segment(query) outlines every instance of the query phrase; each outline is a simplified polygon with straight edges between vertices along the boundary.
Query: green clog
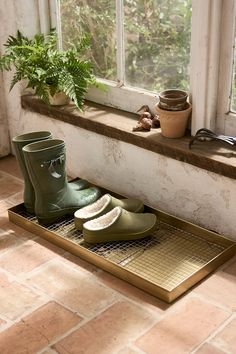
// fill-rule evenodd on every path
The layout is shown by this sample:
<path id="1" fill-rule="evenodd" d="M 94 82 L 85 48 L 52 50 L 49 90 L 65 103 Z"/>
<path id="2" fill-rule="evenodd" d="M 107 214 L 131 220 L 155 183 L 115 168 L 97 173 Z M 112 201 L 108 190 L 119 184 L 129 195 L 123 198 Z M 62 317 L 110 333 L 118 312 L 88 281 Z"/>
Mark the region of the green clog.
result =
<path id="1" fill-rule="evenodd" d="M 108 212 L 117 206 L 119 206 L 124 209 L 132 212 L 139 213 L 144 210 L 144 206 L 142 201 L 135 199 L 118 199 L 114 197 L 109 194 L 106 194 L 94 203 L 83 208 L 75 212 L 74 216 L 75 226 L 77 230 L 82 230 L 84 223 L 95 218 L 99 217 L 104 214 Z"/>
<path id="2" fill-rule="evenodd" d="M 155 214 L 147 213 L 136 213 L 130 212 L 118 206 L 113 209 L 109 212 L 97 218 L 84 223 L 83 228 L 83 235 L 85 242 L 93 244 L 99 243 L 116 241 L 133 240 L 140 239 L 151 234 L 151 233 L 155 231 L 157 218 Z"/>

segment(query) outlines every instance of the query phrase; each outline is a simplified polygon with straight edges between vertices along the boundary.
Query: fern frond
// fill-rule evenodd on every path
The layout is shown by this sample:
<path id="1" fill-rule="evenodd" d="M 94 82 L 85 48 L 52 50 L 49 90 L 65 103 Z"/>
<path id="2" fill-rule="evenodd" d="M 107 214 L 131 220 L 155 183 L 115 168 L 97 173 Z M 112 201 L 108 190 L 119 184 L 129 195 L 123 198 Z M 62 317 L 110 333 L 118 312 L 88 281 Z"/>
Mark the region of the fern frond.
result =
<path id="1" fill-rule="evenodd" d="M 11 81 L 10 87 L 9 91 L 11 91 L 13 87 L 14 87 L 17 82 L 21 81 L 23 77 L 22 78 L 22 73 L 18 71 L 16 71 L 14 75 L 12 80 Z"/>
<path id="2" fill-rule="evenodd" d="M 33 43 L 35 46 L 42 46 L 45 42 L 45 38 L 44 34 L 40 33 L 38 34 L 36 34 L 34 38 Z"/>
<path id="3" fill-rule="evenodd" d="M 68 72 L 62 72 L 58 81 L 58 87 L 59 87 L 61 91 L 65 92 L 71 100 L 73 100 L 78 109 L 81 111 L 83 110 L 83 105 L 85 94 L 87 90 L 87 86 L 86 83 L 81 80 L 79 80 L 79 86 L 76 82 L 75 78 Z"/>
<path id="4" fill-rule="evenodd" d="M 76 100 L 75 86 L 74 82 L 73 77 L 70 73 L 63 70 L 60 74 L 58 80 L 58 89 L 66 93 L 71 99 Z"/>
<path id="5" fill-rule="evenodd" d="M 10 56 L 6 55 L 5 57 L 0 57 L 0 70 L 2 71 L 4 70 L 9 71 L 11 70 L 11 66 L 14 62 L 13 58 Z"/>
<path id="6" fill-rule="evenodd" d="M 47 44 L 52 50 L 53 48 L 56 49 L 57 47 L 57 33 L 55 28 L 54 28 L 52 29 L 51 29 L 49 34 L 45 37 L 45 42 L 47 42 Z"/>
<path id="7" fill-rule="evenodd" d="M 42 83 L 38 83 L 36 87 L 35 88 L 35 92 L 37 96 L 38 94 L 38 97 L 42 99 L 45 103 L 49 104 L 49 91 L 48 86 Z"/>

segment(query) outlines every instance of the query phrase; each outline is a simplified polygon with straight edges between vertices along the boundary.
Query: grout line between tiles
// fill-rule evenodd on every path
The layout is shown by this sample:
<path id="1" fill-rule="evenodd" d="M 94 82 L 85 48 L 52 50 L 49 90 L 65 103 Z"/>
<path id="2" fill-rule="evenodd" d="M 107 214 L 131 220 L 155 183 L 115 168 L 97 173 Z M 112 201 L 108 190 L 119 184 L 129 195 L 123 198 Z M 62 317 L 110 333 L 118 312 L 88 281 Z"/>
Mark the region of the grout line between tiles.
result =
<path id="1" fill-rule="evenodd" d="M 193 294 L 194 298 L 195 297 L 205 301 L 205 302 L 213 305 L 231 314 L 232 314 L 234 310 L 231 308 L 225 305 L 223 305 L 219 302 L 202 294 L 195 292 Z"/>
<path id="2" fill-rule="evenodd" d="M 218 335 L 216 334 L 219 334 L 232 320 L 236 318 L 236 313 L 234 313 L 228 318 L 211 333 L 206 340 L 201 343 L 201 344 L 194 348 L 194 350 L 189 353 L 192 354 L 196 353 L 197 350 L 206 343 L 208 343 L 212 344 L 218 348 L 225 351 L 225 349 L 220 347 L 221 346 L 217 345 L 213 342 L 210 341 Z M 228 353 L 231 354 L 233 353 Z M 226 352 L 227 354 L 227 351 Z"/>

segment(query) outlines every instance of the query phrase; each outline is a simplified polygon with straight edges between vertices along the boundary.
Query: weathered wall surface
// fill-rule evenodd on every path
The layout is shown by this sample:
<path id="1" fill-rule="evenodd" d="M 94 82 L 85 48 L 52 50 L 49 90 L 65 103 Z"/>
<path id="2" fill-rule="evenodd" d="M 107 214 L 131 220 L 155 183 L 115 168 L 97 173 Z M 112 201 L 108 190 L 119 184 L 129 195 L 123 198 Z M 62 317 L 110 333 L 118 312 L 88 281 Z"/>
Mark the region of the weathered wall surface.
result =
<path id="1" fill-rule="evenodd" d="M 2 0 L 0 2 L 0 53 L 4 53 L 4 48 L 3 44 L 5 43 L 9 35 L 15 35 L 18 29 L 27 36 L 31 36 L 39 31 L 38 0 L 16 0 L 12 1 Z M 16 85 L 11 92 L 9 92 L 10 84 L 13 74 L 13 72 L 5 72 L 0 75 L 0 151 L 0 157 L 9 154 L 11 150 L 10 145 L 9 134 L 12 135 L 17 129 L 21 109 L 20 102 L 20 93 L 24 87 L 24 83 Z"/>
<path id="2" fill-rule="evenodd" d="M 3 76 L 1 72 L 0 73 L 0 157 L 8 155 L 10 152 L 9 132 L 8 127 L 7 115 L 5 101 L 5 92 L 3 82 Z"/>

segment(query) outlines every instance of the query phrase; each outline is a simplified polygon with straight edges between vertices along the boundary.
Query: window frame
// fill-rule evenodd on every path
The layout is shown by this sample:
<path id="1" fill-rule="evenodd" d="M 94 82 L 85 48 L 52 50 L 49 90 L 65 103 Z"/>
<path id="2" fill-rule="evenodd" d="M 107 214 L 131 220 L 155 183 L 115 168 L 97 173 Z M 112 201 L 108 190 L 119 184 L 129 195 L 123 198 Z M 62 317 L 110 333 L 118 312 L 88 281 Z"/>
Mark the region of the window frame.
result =
<path id="1" fill-rule="evenodd" d="M 216 118 L 217 130 L 219 132 L 223 132 L 227 135 L 236 135 L 236 114 L 230 111 L 231 98 L 232 92 L 232 87 L 234 56 L 234 52 L 235 46 L 234 42 L 235 38 L 235 29 L 236 23 L 235 19 L 236 13 L 236 2 L 233 0 L 224 1 L 222 9 L 222 21 L 221 28 L 222 26 L 221 37 L 221 49 L 220 56 L 219 79 L 218 96 L 217 115 L 217 120 Z"/>
<path id="2" fill-rule="evenodd" d="M 145 104 L 149 106 L 151 110 L 155 113 L 155 106 L 158 101 L 158 92 L 154 92 L 139 88 L 127 85 L 124 86 L 124 82 L 125 68 L 124 63 L 125 61 L 124 44 L 123 40 L 124 36 L 123 22 L 124 18 L 123 7 L 123 0 L 116 0 L 117 16 L 116 30 L 117 32 L 117 82 L 103 79 L 98 79 L 106 88 L 106 90 L 101 90 L 94 87 L 90 88 L 86 95 L 86 99 L 98 103 L 119 109 L 133 113 L 137 113 L 141 106 Z M 60 9 L 60 0 L 49 0 L 50 4 L 50 9 L 51 22 L 60 35 L 61 30 L 60 25 L 60 17 L 59 13 Z"/>
<path id="3" fill-rule="evenodd" d="M 214 131 L 216 126 L 217 101 L 218 89 L 219 62 L 220 48 L 221 19 L 222 3 L 223 0 L 193 0 L 192 13 L 192 35 L 191 39 L 190 84 L 190 88 L 192 104 L 192 112 L 191 131 L 193 136 L 197 130 L 204 127 Z"/>
<path id="4" fill-rule="evenodd" d="M 191 39 L 190 66 L 190 100 L 192 108 L 191 132 L 193 136 L 197 130 L 204 127 L 222 133 L 229 132 L 234 122 L 236 133 L 236 119 L 235 115 L 229 114 L 229 93 L 231 89 L 231 78 L 233 58 L 232 37 L 234 34 L 234 16 L 236 4 L 234 0 L 192 0 L 192 16 Z M 108 87 L 106 92 L 92 87 L 86 95 L 87 99 L 101 104 L 114 107 L 123 110 L 136 113 L 142 104 L 147 104 L 155 112 L 155 105 L 158 101 L 158 92 L 151 92 L 141 89 L 125 86 L 123 86 L 123 71 L 121 67 L 124 59 L 123 55 L 122 40 L 123 35 L 120 24 L 123 20 L 122 13 L 122 1 L 116 0 L 118 14 L 117 31 L 122 34 L 118 44 L 117 56 L 119 83 L 103 80 L 99 80 Z M 60 34 L 59 0 L 37 0 L 42 2 L 49 1 L 49 14 L 51 27 L 56 27 Z"/>

